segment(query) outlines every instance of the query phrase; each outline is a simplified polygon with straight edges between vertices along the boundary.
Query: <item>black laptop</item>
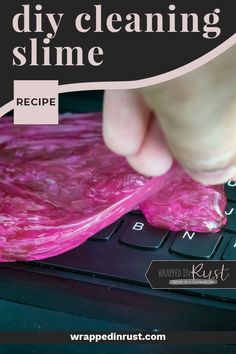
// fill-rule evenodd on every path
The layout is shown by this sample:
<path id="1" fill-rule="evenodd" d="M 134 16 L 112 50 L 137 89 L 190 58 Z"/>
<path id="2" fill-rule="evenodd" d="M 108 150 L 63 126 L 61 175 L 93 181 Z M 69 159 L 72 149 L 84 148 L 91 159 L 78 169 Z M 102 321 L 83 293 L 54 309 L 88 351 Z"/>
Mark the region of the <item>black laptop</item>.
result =
<path id="1" fill-rule="evenodd" d="M 236 260 L 236 183 L 230 180 L 225 187 L 228 200 L 227 211 L 228 224 L 218 233 L 201 236 L 197 233 L 171 232 L 154 228 L 148 224 L 140 212 L 131 212 L 94 236 L 81 246 L 58 256 L 34 262 L 4 263 L 0 265 L 0 298 L 6 303 L 6 312 L 2 317 L 0 329 L 4 329 L 4 319 L 7 314 L 7 304 L 16 304 L 20 306 L 37 309 L 37 313 L 45 311 L 60 315 L 59 321 L 65 321 L 65 329 L 69 330 L 70 324 L 75 329 L 77 323 L 79 329 L 83 329 L 83 319 L 86 330 L 117 330 L 172 331 L 236 331 L 236 289 L 199 289 L 152 290 L 147 280 L 145 274 L 152 260 Z M 172 353 L 236 353 L 236 346 L 232 345 L 187 346 L 149 345 L 136 347 L 135 352 Z M 62 95 L 61 100 L 61 111 L 66 112 L 101 110 L 102 92 Z M 131 349 L 107 346 L 100 352 L 132 352 Z M 57 327 L 55 322 L 50 323 L 50 315 L 46 315 L 48 323 L 44 328 L 53 330 Z M 69 346 L 68 352 L 81 352 L 81 347 Z M 91 348 L 85 347 L 82 352 L 94 352 Z M 92 347 L 98 352 L 102 348 Z M 32 326 L 31 330 L 41 330 Z M 40 349 L 34 348 L 36 354 Z M 68 316 L 72 316 L 71 323 Z M 23 330 L 19 323 L 19 330 Z M 141 228 L 134 225 L 142 225 Z M 78 321 L 73 322 L 77 317 Z"/>

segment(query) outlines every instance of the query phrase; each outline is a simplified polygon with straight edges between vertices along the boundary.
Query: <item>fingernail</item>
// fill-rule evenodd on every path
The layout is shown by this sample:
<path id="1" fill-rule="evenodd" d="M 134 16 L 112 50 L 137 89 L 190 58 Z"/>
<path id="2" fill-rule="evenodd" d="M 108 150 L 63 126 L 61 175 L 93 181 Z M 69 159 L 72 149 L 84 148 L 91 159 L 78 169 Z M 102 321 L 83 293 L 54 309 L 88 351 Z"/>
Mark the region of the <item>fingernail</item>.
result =
<path id="1" fill-rule="evenodd" d="M 199 182 L 203 184 L 210 185 L 222 184 L 225 183 L 236 175 L 236 167 L 234 166 L 224 169 L 223 169 L 212 171 L 199 171 L 191 170 L 188 171 L 192 178 Z"/>

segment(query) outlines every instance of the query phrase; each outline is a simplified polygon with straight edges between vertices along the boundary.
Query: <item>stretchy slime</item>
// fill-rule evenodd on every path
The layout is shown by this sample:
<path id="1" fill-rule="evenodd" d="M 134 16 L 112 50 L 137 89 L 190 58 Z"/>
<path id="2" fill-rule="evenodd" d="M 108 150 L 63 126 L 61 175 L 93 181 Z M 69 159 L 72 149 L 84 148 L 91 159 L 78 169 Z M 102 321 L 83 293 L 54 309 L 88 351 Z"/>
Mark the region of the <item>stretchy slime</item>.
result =
<path id="1" fill-rule="evenodd" d="M 148 178 L 140 175 L 131 169 L 124 158 L 111 153 L 103 143 L 101 129 L 102 123 L 100 114 L 87 114 L 83 115 L 67 115 L 60 118 L 60 124 L 56 126 L 14 126 L 11 118 L 2 118 L 0 126 L 0 195 L 1 199 L 0 214 L 0 261 L 5 262 L 20 260 L 36 260 L 57 255 L 80 245 L 90 237 L 133 209 L 140 208 L 150 223 L 155 226 L 177 230 L 185 229 L 190 231 L 207 232 L 217 232 L 225 222 L 224 210 L 225 206 L 225 198 L 222 186 L 209 187 L 196 183 L 178 166 L 174 165 L 166 175 L 160 177 Z"/>

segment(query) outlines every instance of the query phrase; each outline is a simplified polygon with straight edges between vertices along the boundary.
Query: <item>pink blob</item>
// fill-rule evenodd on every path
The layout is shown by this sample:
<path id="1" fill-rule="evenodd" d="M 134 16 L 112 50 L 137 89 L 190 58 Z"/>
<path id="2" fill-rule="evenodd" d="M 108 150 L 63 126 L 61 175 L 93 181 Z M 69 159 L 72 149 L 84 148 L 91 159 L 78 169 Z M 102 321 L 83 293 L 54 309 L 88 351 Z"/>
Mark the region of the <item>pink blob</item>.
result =
<path id="1" fill-rule="evenodd" d="M 111 153 L 102 141 L 101 124 L 101 114 L 86 114 L 82 115 L 68 115 L 60 118 L 60 126 L 14 126 L 11 119 L 4 118 L 0 125 L 0 169 L 1 173 L 0 190 L 1 203 L 0 210 L 0 261 L 5 262 L 20 260 L 36 260 L 57 255 L 80 245 L 93 235 L 139 205 L 151 224 L 173 230 L 185 229 L 202 232 L 217 232 L 225 222 L 224 210 L 226 202 L 222 186 L 208 187 L 194 182 L 181 168 L 175 165 L 165 176 L 157 177 L 151 179 L 140 175 L 131 169 L 124 158 Z"/>

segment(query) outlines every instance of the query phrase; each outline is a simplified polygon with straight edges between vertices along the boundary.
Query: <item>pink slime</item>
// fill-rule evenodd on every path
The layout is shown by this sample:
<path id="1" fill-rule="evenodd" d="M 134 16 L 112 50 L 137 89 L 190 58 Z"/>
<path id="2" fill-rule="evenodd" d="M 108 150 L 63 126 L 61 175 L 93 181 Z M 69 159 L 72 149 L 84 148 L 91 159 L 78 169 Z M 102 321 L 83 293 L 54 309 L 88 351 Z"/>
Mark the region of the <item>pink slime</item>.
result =
<path id="1" fill-rule="evenodd" d="M 101 131 L 101 114 L 88 114 L 84 115 L 68 115 L 60 118 L 60 126 L 14 126 L 11 119 L 5 118 L 0 125 L 0 168 L 1 172 L 0 193 L 1 198 L 0 217 L 0 261 L 5 262 L 20 260 L 36 260 L 57 255 L 80 245 L 95 233 L 112 223 L 132 209 L 139 206 L 151 224 L 175 230 L 185 229 L 202 232 L 217 232 L 225 222 L 224 212 L 225 200 L 222 186 L 208 187 L 194 182 L 177 164 L 164 176 L 151 179 L 138 174 L 129 167 L 125 159 L 110 152 L 103 142 Z"/>

